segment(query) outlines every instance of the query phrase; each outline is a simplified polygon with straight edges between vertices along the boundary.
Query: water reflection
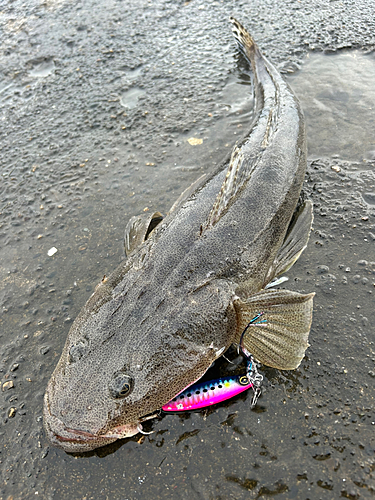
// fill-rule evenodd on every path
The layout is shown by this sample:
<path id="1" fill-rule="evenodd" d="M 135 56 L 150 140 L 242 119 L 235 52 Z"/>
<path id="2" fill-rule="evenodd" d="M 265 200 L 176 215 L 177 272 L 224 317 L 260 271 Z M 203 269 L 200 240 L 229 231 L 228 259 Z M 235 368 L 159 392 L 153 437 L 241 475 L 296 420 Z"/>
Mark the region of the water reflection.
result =
<path id="1" fill-rule="evenodd" d="M 375 158 L 375 90 L 374 86 L 375 76 L 375 59 L 373 55 L 366 55 L 359 51 L 349 51 L 333 55 L 315 54 L 309 54 L 304 63 L 303 70 L 287 78 L 298 96 L 305 114 L 308 140 L 308 151 L 310 156 L 331 156 L 337 153 L 341 159 L 362 161 Z"/>

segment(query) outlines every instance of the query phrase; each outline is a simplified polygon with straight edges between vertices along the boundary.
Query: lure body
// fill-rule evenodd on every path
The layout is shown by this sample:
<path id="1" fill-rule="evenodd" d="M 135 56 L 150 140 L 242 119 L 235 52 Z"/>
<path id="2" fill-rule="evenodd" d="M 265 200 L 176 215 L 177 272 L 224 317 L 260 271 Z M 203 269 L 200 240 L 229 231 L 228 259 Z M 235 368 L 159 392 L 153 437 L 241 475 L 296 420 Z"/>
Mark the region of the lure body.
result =
<path id="1" fill-rule="evenodd" d="M 189 387 L 182 392 L 161 408 L 165 412 L 172 412 L 194 410 L 209 406 L 231 398 L 254 386 L 245 373 L 241 375 L 221 378 L 214 380 L 195 384 Z"/>
<path id="2" fill-rule="evenodd" d="M 245 348 L 241 348 L 247 360 L 247 368 L 245 374 L 234 376 L 229 376 L 205 382 L 199 382 L 188 387 L 165 405 L 161 408 L 165 412 L 173 412 L 194 410 L 210 406 L 232 398 L 250 388 L 252 388 L 254 393 L 250 407 L 254 407 L 261 393 L 260 387 L 263 379 L 262 375 L 258 373 L 257 366 L 251 354 L 247 352 Z M 258 319 L 259 315 L 253 319 L 250 323 Z"/>

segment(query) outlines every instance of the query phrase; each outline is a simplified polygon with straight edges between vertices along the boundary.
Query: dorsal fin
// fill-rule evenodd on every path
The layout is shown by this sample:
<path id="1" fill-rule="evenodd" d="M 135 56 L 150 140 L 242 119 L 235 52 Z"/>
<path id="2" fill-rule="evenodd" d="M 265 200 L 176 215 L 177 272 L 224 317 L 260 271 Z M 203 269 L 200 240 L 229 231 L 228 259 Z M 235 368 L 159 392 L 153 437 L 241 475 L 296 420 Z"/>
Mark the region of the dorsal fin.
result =
<path id="1" fill-rule="evenodd" d="M 248 179 L 250 172 L 247 172 L 247 168 L 240 168 L 243 166 L 244 158 L 242 150 L 236 146 L 235 146 L 233 150 L 230 162 L 224 181 L 208 218 L 203 228 L 203 232 L 207 228 L 215 225 L 229 206 L 242 186 Z"/>
<path id="2" fill-rule="evenodd" d="M 187 188 L 186 188 L 176 201 L 172 206 L 169 212 L 169 214 L 178 210 L 182 205 L 189 197 L 189 196 L 197 190 L 199 186 L 203 185 L 204 180 L 207 176 L 207 174 L 203 174 Z"/>
<path id="3" fill-rule="evenodd" d="M 255 96 L 255 105 L 256 116 L 251 126 L 250 132 L 239 144 L 234 147 L 226 176 L 209 215 L 201 230 L 201 235 L 206 230 L 215 225 L 236 200 L 238 194 L 250 180 L 253 173 L 262 160 L 264 152 L 269 148 L 273 141 L 279 117 L 279 98 L 280 88 L 275 71 L 262 55 L 251 36 L 240 23 L 233 18 L 229 18 L 233 26 L 233 33 L 241 50 L 252 67 L 253 79 L 253 92 Z"/>
<path id="4" fill-rule="evenodd" d="M 161 221 L 164 218 L 160 212 L 156 212 L 152 213 L 145 213 L 131 218 L 128 223 L 125 229 L 124 242 L 125 253 L 127 257 L 146 240 L 147 240 L 150 234 Z"/>

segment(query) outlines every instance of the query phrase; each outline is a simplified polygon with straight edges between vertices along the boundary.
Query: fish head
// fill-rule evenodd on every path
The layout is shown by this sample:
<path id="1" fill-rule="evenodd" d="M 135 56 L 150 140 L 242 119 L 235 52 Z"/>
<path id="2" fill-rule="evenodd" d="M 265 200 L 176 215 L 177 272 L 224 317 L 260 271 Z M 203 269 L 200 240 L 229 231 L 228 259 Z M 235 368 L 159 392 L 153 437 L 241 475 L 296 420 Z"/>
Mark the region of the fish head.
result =
<path id="1" fill-rule="evenodd" d="M 160 307 L 146 307 L 145 302 L 137 304 L 128 315 L 127 321 L 123 321 L 126 312 L 118 310 L 118 300 L 107 301 L 99 308 L 90 308 L 90 300 L 83 315 L 78 316 L 70 331 L 60 359 L 48 384 L 44 402 L 44 427 L 52 443 L 68 452 L 84 452 L 136 434 L 140 431 L 142 422 L 203 375 L 209 367 L 231 344 L 236 317 L 229 293 L 216 286 L 208 286 L 192 294 L 176 294 L 171 301 L 164 300 Z M 212 311 L 207 313 L 211 303 Z"/>

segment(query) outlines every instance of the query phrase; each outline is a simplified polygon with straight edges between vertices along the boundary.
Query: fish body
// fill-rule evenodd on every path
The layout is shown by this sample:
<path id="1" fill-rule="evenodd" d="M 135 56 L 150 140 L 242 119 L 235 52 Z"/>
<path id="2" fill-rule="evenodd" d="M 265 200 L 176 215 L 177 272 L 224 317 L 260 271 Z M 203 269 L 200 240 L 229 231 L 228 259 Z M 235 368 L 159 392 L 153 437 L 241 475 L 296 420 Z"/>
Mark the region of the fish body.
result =
<path id="1" fill-rule="evenodd" d="M 265 290 L 268 284 L 292 265 L 306 246 L 312 219 L 311 203 L 305 203 L 296 211 L 306 167 L 306 145 L 303 115 L 296 97 L 274 67 L 265 59 L 248 33 L 237 21 L 231 19 L 235 37 L 252 70 L 256 102 L 256 117 L 249 134 L 236 145 L 232 153 L 213 173 L 204 175 L 182 194 L 165 218 L 158 213 L 131 218 L 126 229 L 125 246 L 128 258 L 108 277 L 103 278 L 71 327 L 63 352 L 47 387 L 44 402 L 44 425 L 51 442 L 69 452 L 87 451 L 138 432 L 142 421 L 200 378 L 214 361 L 233 343 L 239 343 L 260 362 L 282 369 L 296 369 L 303 357 L 311 324 L 312 296 L 284 290 Z M 251 323 L 260 313 L 262 320 Z"/>

